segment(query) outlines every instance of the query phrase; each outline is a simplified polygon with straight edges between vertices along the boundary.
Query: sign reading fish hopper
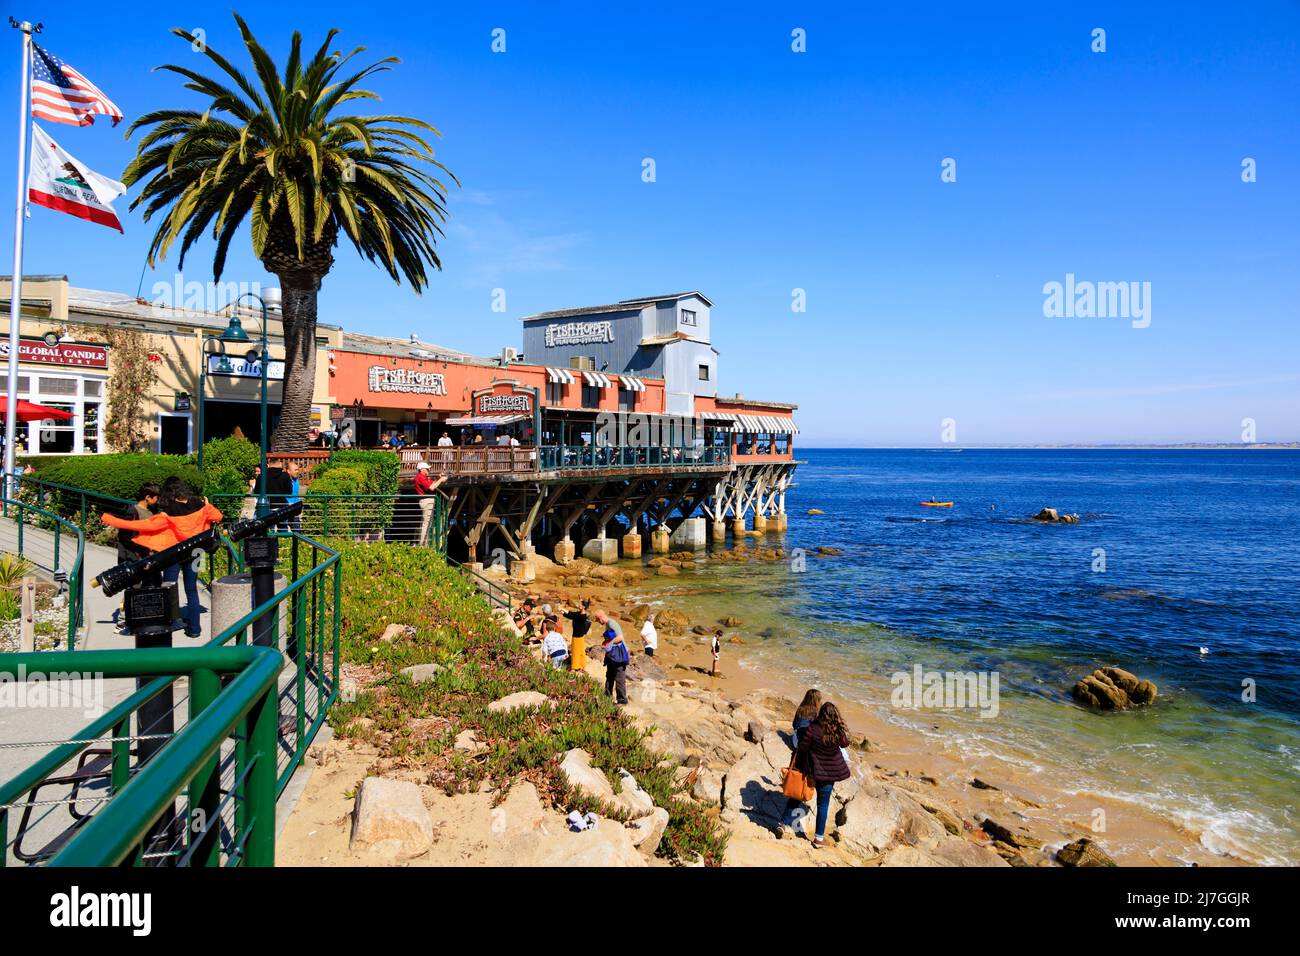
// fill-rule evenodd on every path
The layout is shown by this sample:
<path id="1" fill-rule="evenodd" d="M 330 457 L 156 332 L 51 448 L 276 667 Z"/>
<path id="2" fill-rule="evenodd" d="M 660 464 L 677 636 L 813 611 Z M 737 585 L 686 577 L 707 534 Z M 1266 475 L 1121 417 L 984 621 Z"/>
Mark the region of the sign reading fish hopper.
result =
<path id="1" fill-rule="evenodd" d="M 386 368 L 382 366 L 372 366 L 369 370 L 368 387 L 371 392 L 396 392 L 420 394 L 443 395 L 447 393 L 443 374 L 400 368 Z"/>
<path id="2" fill-rule="evenodd" d="M 532 414 L 532 396 L 528 394 L 514 393 L 499 393 L 497 394 L 483 394 L 478 396 L 476 400 L 476 413 L 480 415 L 512 413 Z"/>
<path id="3" fill-rule="evenodd" d="M 549 348 L 567 345 L 614 342 L 612 321 L 572 322 L 547 326 L 544 333 L 545 346 Z"/>

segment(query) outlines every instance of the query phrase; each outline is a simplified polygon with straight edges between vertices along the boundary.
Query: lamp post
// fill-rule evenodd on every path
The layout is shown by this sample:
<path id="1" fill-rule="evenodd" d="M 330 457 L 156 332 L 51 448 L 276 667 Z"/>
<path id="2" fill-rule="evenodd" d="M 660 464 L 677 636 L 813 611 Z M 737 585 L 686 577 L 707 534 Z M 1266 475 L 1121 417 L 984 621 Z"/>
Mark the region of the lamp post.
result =
<path id="1" fill-rule="evenodd" d="M 263 296 L 249 292 L 236 299 L 228 327 L 220 337 L 221 341 L 233 344 L 247 344 L 252 341 L 243 327 L 237 311 L 239 302 L 245 297 L 257 300 L 261 311 L 260 354 L 250 349 L 248 359 L 260 362 L 260 471 L 258 485 L 258 496 L 255 508 L 255 516 L 262 517 L 271 511 L 266 491 L 266 484 L 268 469 L 267 454 L 268 432 L 268 371 L 269 361 L 268 336 L 268 304 Z M 265 293 L 275 301 L 279 301 L 279 290 L 268 289 Z"/>
<path id="2" fill-rule="evenodd" d="M 204 408 L 206 384 L 206 373 L 209 357 L 213 355 L 220 355 L 227 368 L 230 360 L 222 353 L 215 351 L 209 351 L 208 346 L 223 341 L 219 338 L 208 337 L 203 340 L 203 344 L 201 348 L 200 369 L 198 380 L 197 421 L 196 426 L 198 447 L 197 456 L 197 462 L 200 473 L 203 468 L 204 434 Z"/>

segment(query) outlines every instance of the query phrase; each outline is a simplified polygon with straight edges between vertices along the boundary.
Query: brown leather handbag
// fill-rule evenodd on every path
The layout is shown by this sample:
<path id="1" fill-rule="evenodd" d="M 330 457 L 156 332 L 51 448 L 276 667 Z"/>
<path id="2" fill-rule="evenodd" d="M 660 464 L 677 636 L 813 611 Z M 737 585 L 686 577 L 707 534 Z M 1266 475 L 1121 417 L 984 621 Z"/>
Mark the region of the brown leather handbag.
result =
<path id="1" fill-rule="evenodd" d="M 790 766 L 782 771 L 783 784 L 782 791 L 786 797 L 802 802 L 807 802 L 813 799 L 815 793 L 811 778 L 806 774 L 796 768 L 797 753 L 792 756 Z"/>

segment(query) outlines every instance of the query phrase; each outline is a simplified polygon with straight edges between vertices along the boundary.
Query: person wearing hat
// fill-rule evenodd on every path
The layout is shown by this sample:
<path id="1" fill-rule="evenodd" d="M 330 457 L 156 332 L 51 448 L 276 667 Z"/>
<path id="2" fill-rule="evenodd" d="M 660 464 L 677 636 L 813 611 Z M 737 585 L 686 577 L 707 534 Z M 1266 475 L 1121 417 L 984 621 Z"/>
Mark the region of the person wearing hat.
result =
<path id="1" fill-rule="evenodd" d="M 421 522 L 417 544 L 428 544 L 428 535 L 436 500 L 435 490 L 447 479 L 446 475 L 440 475 L 436 481 L 430 478 L 430 465 L 423 460 L 418 462 L 416 475 L 414 481 L 414 488 L 419 500 L 419 505 L 421 512 Z"/>

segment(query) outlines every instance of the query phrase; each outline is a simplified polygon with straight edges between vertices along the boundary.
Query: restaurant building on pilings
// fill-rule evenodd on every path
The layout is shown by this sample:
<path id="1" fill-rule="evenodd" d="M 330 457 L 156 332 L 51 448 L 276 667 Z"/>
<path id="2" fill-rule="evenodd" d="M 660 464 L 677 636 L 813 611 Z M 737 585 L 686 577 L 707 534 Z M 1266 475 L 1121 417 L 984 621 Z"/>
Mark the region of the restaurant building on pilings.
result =
<path id="1" fill-rule="evenodd" d="M 746 532 L 785 531 L 785 499 L 795 469 L 793 404 L 718 395 L 718 351 L 710 344 L 711 300 L 693 291 L 525 316 L 522 353 L 507 348 L 498 358 L 481 358 L 397 340 L 347 334 L 327 358 L 336 427 L 352 429 L 363 446 L 396 432 L 410 446 L 401 450 L 403 474 L 410 475 L 421 460 L 448 476 L 450 553 L 472 563 L 506 560 L 514 573 L 525 579 L 532 573 L 531 558 L 539 550 L 564 563 L 579 553 L 600 563 L 641 554 L 647 538 L 650 551 L 698 547 Z"/>

